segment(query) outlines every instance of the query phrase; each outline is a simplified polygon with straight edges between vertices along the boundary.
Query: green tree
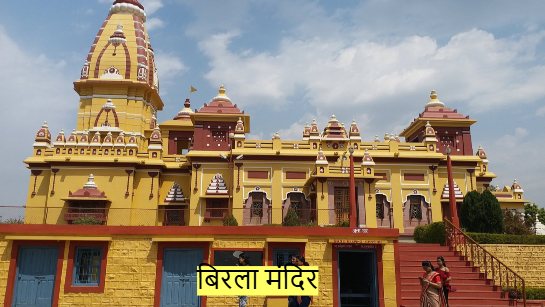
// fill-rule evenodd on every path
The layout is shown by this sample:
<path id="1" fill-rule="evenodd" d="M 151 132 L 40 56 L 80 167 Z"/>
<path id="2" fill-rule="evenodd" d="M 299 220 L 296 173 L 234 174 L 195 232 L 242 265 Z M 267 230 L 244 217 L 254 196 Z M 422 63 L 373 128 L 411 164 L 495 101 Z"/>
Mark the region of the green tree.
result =
<path id="1" fill-rule="evenodd" d="M 472 191 L 466 194 L 460 209 L 460 220 L 462 228 L 469 232 L 492 233 L 503 233 L 504 225 L 503 220 L 504 216 L 498 201 L 496 197 L 489 191 L 486 190 L 482 193 Z"/>
<path id="2" fill-rule="evenodd" d="M 533 229 L 526 224 L 522 214 L 519 211 L 506 209 L 504 211 L 504 224 L 505 228 L 504 230 L 506 234 L 521 235 L 528 235 L 533 233 Z"/>
<path id="3" fill-rule="evenodd" d="M 479 200 L 481 195 L 476 191 L 472 191 L 467 193 L 460 208 L 460 221 L 462 228 L 463 228 L 469 231 L 474 231 L 475 221 L 477 217 L 477 213 L 480 211 L 478 207 L 480 204 Z"/>
<path id="4" fill-rule="evenodd" d="M 482 194 L 482 198 L 484 210 L 485 232 L 492 233 L 504 233 L 504 215 L 501 208 L 500 204 L 495 195 L 493 195 L 490 191 L 486 190 Z"/>
<path id="5" fill-rule="evenodd" d="M 545 208 L 539 208 L 538 211 L 537 215 L 537 219 L 543 224 L 545 224 Z"/>
<path id="6" fill-rule="evenodd" d="M 238 222 L 234 216 L 232 215 L 226 215 L 223 220 L 223 225 L 226 226 L 238 226 Z"/>
<path id="7" fill-rule="evenodd" d="M 283 221 L 283 226 L 301 226 L 301 223 L 297 214 L 296 210 L 293 208 L 289 208 Z"/>
<path id="8" fill-rule="evenodd" d="M 535 233 L 535 225 L 536 227 L 537 218 L 539 210 L 536 204 L 534 203 L 526 203 L 524 209 L 524 222 L 526 226 L 530 229 L 532 233 Z"/>

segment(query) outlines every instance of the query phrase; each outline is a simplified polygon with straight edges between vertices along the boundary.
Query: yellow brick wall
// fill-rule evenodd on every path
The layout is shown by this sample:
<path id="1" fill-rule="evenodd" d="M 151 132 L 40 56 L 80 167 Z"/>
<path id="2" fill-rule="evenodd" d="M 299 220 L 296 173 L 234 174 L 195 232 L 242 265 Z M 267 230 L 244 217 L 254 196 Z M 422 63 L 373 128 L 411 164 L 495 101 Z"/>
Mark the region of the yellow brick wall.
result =
<path id="1" fill-rule="evenodd" d="M 382 280 L 383 278 L 384 296 L 385 307 L 395 307 L 397 302 L 396 301 L 396 278 L 395 269 L 394 244 L 385 244 L 383 247 L 383 253 L 382 257 L 383 263 L 383 273 Z"/>
<path id="2" fill-rule="evenodd" d="M 545 288 L 545 245 L 510 245 L 488 244 L 482 245 L 491 253 L 524 278 L 526 283 L 526 287 L 539 288 Z"/>
<path id="3" fill-rule="evenodd" d="M 6 241 L 4 240 L 0 240 L 0 303 L 4 302 L 5 295 L 5 291 L 7 286 L 7 282 L 9 267 L 11 256 L 11 242 Z"/>
<path id="4" fill-rule="evenodd" d="M 157 244 L 153 244 L 148 237 L 144 239 L 115 239 L 110 243 L 107 262 L 104 293 L 64 293 L 64 287 L 67 265 L 65 260 L 61 282 L 61 289 L 59 297 L 59 307 L 78 306 L 153 306 L 156 270 L 157 248 Z M 65 259 L 67 258 L 68 254 L 68 244 L 66 247 Z"/>
<path id="5" fill-rule="evenodd" d="M 153 306 L 156 271 L 157 243 L 152 243 L 149 237 L 145 238 L 115 237 L 109 244 L 105 281 L 105 288 L 104 293 L 64 293 L 67 262 L 70 241 L 66 242 L 59 297 L 59 307 L 78 306 Z M 334 291 L 333 286 L 332 255 L 332 246 L 326 238 L 310 238 L 305 247 L 305 255 L 309 263 L 320 267 L 320 295 L 313 298 L 313 306 L 320 307 L 328 307 L 333 306 Z M 396 306 L 396 296 L 394 250 L 392 243 L 386 243 L 383 250 L 383 281 L 385 306 Z M 251 239 L 233 238 L 226 237 L 213 241 L 212 249 L 263 249 L 265 261 L 268 254 L 266 241 L 262 238 Z M 0 239 L 0 303 L 4 299 L 12 244 Z M 219 307 L 238 306 L 238 297 L 208 297 L 207 306 Z M 267 303 L 265 297 L 249 297 L 249 306 L 256 307 L 265 307 Z M 281 302 L 282 298 L 277 298 L 273 301 Z"/>

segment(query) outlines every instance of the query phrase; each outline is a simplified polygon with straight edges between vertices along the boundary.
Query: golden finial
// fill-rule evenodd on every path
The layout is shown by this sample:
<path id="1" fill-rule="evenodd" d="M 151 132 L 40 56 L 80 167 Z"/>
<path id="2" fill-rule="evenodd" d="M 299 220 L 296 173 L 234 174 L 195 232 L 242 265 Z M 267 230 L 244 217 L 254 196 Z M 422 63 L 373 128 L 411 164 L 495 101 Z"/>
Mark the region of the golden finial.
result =
<path id="1" fill-rule="evenodd" d="M 436 90 L 432 90 L 430 94 L 430 99 L 426 105 L 426 107 L 445 107 L 445 104 L 438 99 L 438 95 Z"/>
<path id="2" fill-rule="evenodd" d="M 218 95 L 221 96 L 225 96 L 226 90 L 225 91 L 225 86 L 222 84 L 221 84 L 218 91 Z"/>

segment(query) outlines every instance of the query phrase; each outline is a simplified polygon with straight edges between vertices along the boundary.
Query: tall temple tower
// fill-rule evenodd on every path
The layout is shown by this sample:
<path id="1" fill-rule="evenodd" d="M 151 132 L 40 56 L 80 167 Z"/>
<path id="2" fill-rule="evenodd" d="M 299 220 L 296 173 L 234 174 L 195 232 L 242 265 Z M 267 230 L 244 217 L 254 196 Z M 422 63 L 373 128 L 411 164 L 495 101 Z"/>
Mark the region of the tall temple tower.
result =
<path id="1" fill-rule="evenodd" d="M 453 155 L 473 155 L 473 151 L 471 137 L 470 128 L 476 121 L 460 113 L 455 109 L 448 108 L 443 102 L 439 100 L 437 92 L 433 89 L 430 94 L 430 99 L 425 106 L 425 110 L 399 135 L 406 138 L 407 142 L 421 142 L 425 140 L 426 136 L 426 124 L 430 124 L 435 130 L 438 141 L 436 151 L 441 153 L 445 153 L 447 147 L 451 147 Z"/>
<path id="2" fill-rule="evenodd" d="M 80 135 L 101 133 L 99 137 L 104 138 L 108 132 L 112 133 L 114 140 L 123 130 L 125 135 L 135 135 L 139 148 L 143 146 L 142 138 L 156 126 L 156 112 L 163 109 L 163 103 L 159 95 L 159 82 L 152 49 L 149 36 L 145 28 L 146 14 L 142 5 L 136 0 L 116 0 L 110 9 L 109 13 L 95 37 L 82 69 L 80 79 L 74 82 L 74 88 L 80 97 L 76 133 Z"/>

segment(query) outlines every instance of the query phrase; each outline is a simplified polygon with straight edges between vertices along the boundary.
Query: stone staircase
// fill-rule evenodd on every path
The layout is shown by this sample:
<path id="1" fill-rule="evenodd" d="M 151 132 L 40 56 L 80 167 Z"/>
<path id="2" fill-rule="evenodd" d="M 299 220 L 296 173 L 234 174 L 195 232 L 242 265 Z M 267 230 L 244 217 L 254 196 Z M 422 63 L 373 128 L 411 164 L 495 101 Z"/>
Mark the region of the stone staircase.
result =
<path id="1" fill-rule="evenodd" d="M 442 246 L 435 244 L 399 243 L 400 261 L 401 297 L 401 307 L 419 307 L 420 286 L 418 277 L 423 275 L 423 270 L 420 263 L 424 260 L 429 260 L 435 264 L 437 256 L 443 256 L 451 272 L 452 280 L 452 285 L 458 291 L 450 293 L 449 298 L 449 304 L 451 307 L 464 306 L 484 307 L 493 306 L 510 306 L 508 298 L 501 298 L 501 291 L 499 291 L 492 285 L 490 280 L 485 280 L 483 274 L 479 272 L 477 268 L 454 252 L 449 250 L 448 246 Z"/>

